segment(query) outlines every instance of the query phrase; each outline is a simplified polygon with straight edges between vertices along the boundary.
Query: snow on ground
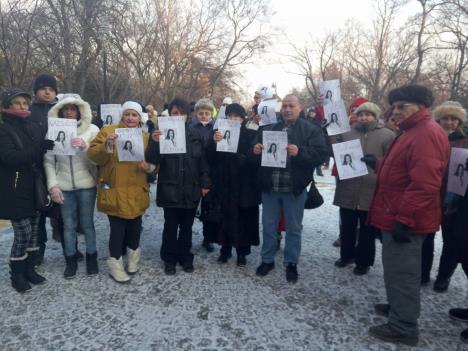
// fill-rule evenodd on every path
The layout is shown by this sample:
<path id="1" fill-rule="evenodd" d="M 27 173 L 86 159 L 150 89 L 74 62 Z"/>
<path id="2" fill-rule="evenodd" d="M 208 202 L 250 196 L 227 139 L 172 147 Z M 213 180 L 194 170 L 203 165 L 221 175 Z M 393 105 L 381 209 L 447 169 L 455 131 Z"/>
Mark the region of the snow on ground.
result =
<path id="1" fill-rule="evenodd" d="M 337 238 L 338 210 L 331 204 L 334 190 L 333 179 L 326 170 L 326 177 L 318 177 L 319 189 L 327 201 L 320 209 L 305 211 L 302 253 L 299 269 L 300 279 L 294 286 L 286 282 L 282 265 L 282 251 L 277 254 L 276 269 L 263 279 L 255 275 L 255 269 L 260 262 L 259 247 L 248 257 L 248 267 L 238 268 L 233 258 L 226 266 L 216 263 L 218 252 L 206 253 L 201 247 L 201 226 L 197 219 L 194 226 L 193 249 L 195 256 L 195 272 L 191 274 L 184 273 L 179 266 L 176 276 L 165 276 L 159 254 L 162 226 L 162 210 L 154 205 L 154 189 L 151 206 L 144 218 L 144 230 L 142 236 L 142 257 L 140 271 L 128 285 L 119 285 L 110 279 L 105 263 L 109 228 L 107 219 L 102 213 L 96 213 L 100 275 L 92 277 L 86 277 L 84 263 L 80 263 L 77 278 L 70 280 L 63 279 L 64 264 L 60 244 L 49 239 L 44 265 L 38 270 L 48 278 L 47 284 L 33 288 L 30 292 L 20 295 L 11 289 L 6 262 L 12 240 L 11 229 L 0 232 L 0 350 L 284 350 L 466 350 L 466 344 L 460 343 L 459 334 L 466 325 L 449 320 L 447 312 L 451 307 L 467 307 L 468 282 L 460 267 L 455 274 L 447 294 L 434 293 L 431 285 L 422 289 L 422 313 L 420 321 L 421 334 L 419 348 L 408 348 L 380 342 L 368 336 L 368 327 L 386 321 L 373 313 L 373 304 L 385 301 L 379 243 L 375 267 L 366 276 L 358 277 L 352 274 L 352 267 L 340 269 L 332 265 L 339 255 L 339 250 L 330 244 Z M 438 234 L 436 241 L 435 266 L 431 276 L 435 276 L 441 249 L 441 238 Z M 84 250 L 83 237 L 80 235 L 80 248 Z"/>

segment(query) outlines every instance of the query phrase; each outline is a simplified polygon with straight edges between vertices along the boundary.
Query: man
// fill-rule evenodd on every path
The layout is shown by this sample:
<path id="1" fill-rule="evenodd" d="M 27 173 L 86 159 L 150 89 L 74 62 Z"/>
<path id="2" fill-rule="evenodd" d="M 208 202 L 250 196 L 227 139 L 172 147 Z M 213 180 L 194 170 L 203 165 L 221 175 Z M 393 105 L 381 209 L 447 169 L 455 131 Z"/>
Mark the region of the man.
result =
<path id="1" fill-rule="evenodd" d="M 393 90 L 389 93 L 388 100 L 393 109 L 393 117 L 402 133 L 394 142 L 383 159 L 377 161 L 374 155 L 365 155 L 362 160 L 377 170 L 377 186 L 370 208 L 368 224 L 382 230 L 382 259 L 388 304 L 379 304 L 375 306 L 376 313 L 388 316 L 388 323 L 372 327 L 368 331 L 373 337 L 390 342 L 399 342 L 413 346 L 418 344 L 418 320 L 420 312 L 421 257 L 422 247 L 426 234 L 438 231 L 441 218 L 440 188 L 449 157 L 449 145 L 445 132 L 433 119 L 428 109 L 432 104 L 434 99 L 432 93 L 428 88 L 418 85 L 408 85 Z"/>
<path id="2" fill-rule="evenodd" d="M 283 209 L 286 222 L 286 243 L 284 251 L 284 264 L 286 268 L 286 280 L 295 284 L 298 278 L 297 266 L 300 254 L 302 222 L 307 191 L 306 188 L 313 179 L 313 172 L 316 166 L 323 163 L 328 154 L 324 136 L 320 128 L 305 120 L 299 118 L 302 107 L 298 98 L 294 95 L 288 95 L 283 99 L 281 110 L 282 119 L 277 123 L 261 128 L 257 136 L 258 142 L 254 143 L 252 152 L 259 160 L 264 146 L 262 142 L 262 130 L 279 131 L 286 131 L 288 135 L 288 141 L 287 152 L 288 156 L 286 168 L 260 167 L 259 174 L 260 185 L 262 192 L 262 200 L 263 212 L 262 216 L 263 228 L 263 244 L 261 254 L 262 262 L 255 273 L 259 276 L 266 276 L 274 267 L 274 258 L 277 247 L 277 230 L 280 217 L 280 210 Z"/>

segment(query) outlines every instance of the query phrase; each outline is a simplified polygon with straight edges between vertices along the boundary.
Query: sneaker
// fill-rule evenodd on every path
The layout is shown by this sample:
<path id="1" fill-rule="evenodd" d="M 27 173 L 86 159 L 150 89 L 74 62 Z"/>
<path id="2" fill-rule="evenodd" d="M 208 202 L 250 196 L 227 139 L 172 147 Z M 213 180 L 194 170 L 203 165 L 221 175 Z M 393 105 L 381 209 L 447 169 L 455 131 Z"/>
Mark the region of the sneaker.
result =
<path id="1" fill-rule="evenodd" d="M 354 263 L 354 259 L 342 260 L 341 258 L 336 261 L 335 262 L 334 264 L 336 267 L 343 268 L 349 265 Z"/>
<path id="2" fill-rule="evenodd" d="M 217 262 L 224 264 L 228 262 L 228 260 L 233 256 L 230 254 L 220 254 L 220 255 L 217 260 Z"/>
<path id="3" fill-rule="evenodd" d="M 462 341 L 462 342 L 467 343 L 468 343 L 468 329 L 465 329 L 465 330 L 461 332 L 460 337 Z"/>
<path id="4" fill-rule="evenodd" d="M 298 279 L 297 265 L 291 263 L 287 265 L 286 270 L 286 280 L 291 283 L 296 283 Z"/>
<path id="5" fill-rule="evenodd" d="M 435 281 L 434 283 L 433 290 L 436 292 L 441 292 L 439 293 L 445 292 L 447 291 L 450 283 L 450 279 L 443 279 L 438 277 Z"/>
<path id="6" fill-rule="evenodd" d="M 175 275 L 176 273 L 176 265 L 174 264 L 169 263 L 165 263 L 164 271 L 166 275 Z"/>
<path id="7" fill-rule="evenodd" d="M 456 309 L 450 309 L 449 311 L 449 315 L 452 319 L 464 322 L 468 322 L 468 309 L 454 308 Z"/>
<path id="8" fill-rule="evenodd" d="M 376 314 L 381 316 L 388 317 L 389 315 L 390 309 L 390 305 L 388 304 L 375 304 L 374 306 L 374 310 Z"/>
<path id="9" fill-rule="evenodd" d="M 237 266 L 244 267 L 242 266 L 246 266 L 247 262 L 246 260 L 246 256 L 244 255 L 238 255 L 237 258 Z"/>
<path id="10" fill-rule="evenodd" d="M 368 273 L 371 267 L 367 266 L 356 265 L 354 269 L 353 268 L 353 273 L 356 275 L 364 275 Z"/>
<path id="11" fill-rule="evenodd" d="M 369 328 L 369 334 L 374 337 L 381 340 L 388 342 L 397 343 L 401 343 L 410 346 L 417 346 L 419 340 L 418 336 L 411 336 L 402 334 L 394 330 L 387 324 L 382 324 L 384 325 L 374 326 Z"/>
<path id="12" fill-rule="evenodd" d="M 202 245 L 208 253 L 209 252 L 213 252 L 214 250 L 214 248 L 212 244 L 206 239 L 204 239 L 202 243 Z"/>
<path id="13" fill-rule="evenodd" d="M 273 268 L 274 270 L 274 262 L 270 263 L 266 263 L 262 262 L 258 267 L 256 271 L 256 275 L 259 276 L 266 276 Z"/>

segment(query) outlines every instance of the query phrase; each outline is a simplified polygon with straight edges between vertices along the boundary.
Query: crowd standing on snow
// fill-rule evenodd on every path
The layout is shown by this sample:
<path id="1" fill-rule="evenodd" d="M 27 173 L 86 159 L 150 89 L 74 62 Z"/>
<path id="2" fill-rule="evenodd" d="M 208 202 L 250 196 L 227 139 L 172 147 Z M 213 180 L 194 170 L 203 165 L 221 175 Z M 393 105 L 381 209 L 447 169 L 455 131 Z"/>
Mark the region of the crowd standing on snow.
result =
<path id="1" fill-rule="evenodd" d="M 203 248 L 212 253 L 215 243 L 220 245 L 219 264 L 227 263 L 235 248 L 238 267 L 246 266 L 252 246 L 260 245 L 259 226 L 263 226 L 261 263 L 256 270 L 257 276 L 266 276 L 275 266 L 275 258 L 284 230 L 284 266 L 287 282 L 297 283 L 304 208 L 320 206 L 320 199 L 314 184 L 314 173 L 322 176 L 322 166 L 328 167 L 332 144 L 354 140 L 361 142 L 368 175 L 341 180 L 335 167 L 331 170 L 336 180 L 334 204 L 339 207 L 340 224 L 339 237 L 334 245 L 340 246 L 340 256 L 335 263 L 338 268 L 354 264 L 354 275 L 365 275 L 374 264 L 376 238 L 382 241 L 382 256 L 387 303 L 375 305 L 375 312 L 388 317 L 388 323 L 369 328 L 370 335 L 385 341 L 416 345 L 419 338 L 420 286 L 429 283 L 433 257 L 435 232 L 442 226 L 443 248 L 434 290 L 444 293 L 459 262 L 468 276 L 468 203 L 466 188 L 464 196 L 447 191 L 448 167 L 452 148 L 468 149 L 467 111 L 457 102 L 447 101 L 431 110 L 434 98 L 430 90 L 422 85 L 407 85 L 392 90 L 388 96 L 389 109 L 383 113 L 380 107 L 358 96 L 349 107 L 350 131 L 334 136 L 327 136 L 325 127 L 331 122 L 325 119 L 321 98 L 316 108 L 305 111 L 298 97 L 291 94 L 282 99 L 276 123 L 261 126 L 258 105 L 273 98 L 270 87 L 260 87 L 255 93 L 253 106 L 248 113 L 241 105 L 225 97 L 222 108 L 226 119 L 240 124 L 237 152 L 218 152 L 219 143 L 230 143 L 230 133 L 223 133 L 217 128 L 216 108 L 208 98 L 192 104 L 178 97 L 169 102 L 159 116 L 153 106 L 145 106 L 137 99 L 123 102 L 119 124 L 104 125 L 100 113 L 75 93 L 57 96 L 57 83 L 53 75 L 41 74 L 34 82 L 32 99 L 27 92 L 14 88 L 3 92 L 0 128 L 0 218 L 11 220 L 14 236 L 9 262 L 12 288 L 24 292 L 47 280 L 34 269 L 43 262 L 47 240 L 46 217 L 50 217 L 54 238 L 62 243 L 66 266 L 63 276 L 68 279 L 76 275 L 78 262 L 85 257 L 77 250 L 77 231 L 84 234 L 86 245 L 86 271 L 88 275 L 98 274 L 96 235 L 93 220 L 95 207 L 108 216 L 110 229 L 108 266 L 111 277 L 118 283 L 129 282 L 139 268 L 142 218 L 149 206 L 150 183 L 157 182 L 156 204 L 164 210 L 164 225 L 160 253 L 166 275 L 175 275 L 178 263 L 186 273 L 193 273 L 192 228 L 196 216 L 203 222 Z M 141 161 L 121 161 L 118 154 L 119 129 L 142 128 L 144 155 Z M 56 143 L 64 143 L 65 133 L 55 140 L 47 139 L 50 119 L 76 120 L 77 133 L 70 139 L 73 155 L 50 154 Z M 185 152 L 169 153 L 162 151 L 162 139 L 178 143 L 174 130 L 162 130 L 157 127 L 160 116 L 181 118 L 185 127 Z M 285 167 L 268 167 L 262 163 L 262 154 L 265 150 L 273 161 L 280 152 L 277 145 L 267 145 L 264 139 L 267 132 L 284 131 L 287 136 Z M 459 308 L 448 311 L 452 318 L 468 321 L 468 309 Z M 468 172 L 468 159 L 457 168 L 457 176 L 463 184 L 464 172 Z M 468 341 L 468 329 L 461 333 L 461 340 Z M 263 206 L 261 222 L 259 216 L 259 204 Z M 350 156 L 343 162 L 352 167 Z M 124 148 L 133 154 L 131 143 Z M 145 112 L 148 116 L 147 122 L 141 121 Z M 46 203 L 49 196 L 53 202 L 52 206 Z"/>

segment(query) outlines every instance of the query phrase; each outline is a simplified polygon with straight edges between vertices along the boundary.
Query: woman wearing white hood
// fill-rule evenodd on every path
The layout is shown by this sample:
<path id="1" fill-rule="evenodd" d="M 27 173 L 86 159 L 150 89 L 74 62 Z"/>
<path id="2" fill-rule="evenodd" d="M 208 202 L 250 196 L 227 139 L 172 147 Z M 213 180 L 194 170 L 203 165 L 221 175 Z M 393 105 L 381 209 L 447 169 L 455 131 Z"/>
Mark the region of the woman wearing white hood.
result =
<path id="1" fill-rule="evenodd" d="M 99 132 L 98 126 L 91 124 L 92 114 L 90 106 L 77 95 L 66 95 L 49 111 L 48 118 L 77 119 L 77 136 L 71 139 L 71 145 L 76 151 L 75 156 L 59 155 L 45 155 L 44 162 L 49 192 L 53 201 L 59 204 L 64 224 L 64 250 L 66 262 L 64 277 L 68 279 L 76 275 L 77 268 L 76 245 L 76 230 L 79 214 L 79 221 L 85 235 L 86 245 L 86 266 L 88 275 L 98 274 L 96 236 L 93 219 L 96 196 L 97 167 L 88 157 L 86 152 L 91 142 Z"/>

